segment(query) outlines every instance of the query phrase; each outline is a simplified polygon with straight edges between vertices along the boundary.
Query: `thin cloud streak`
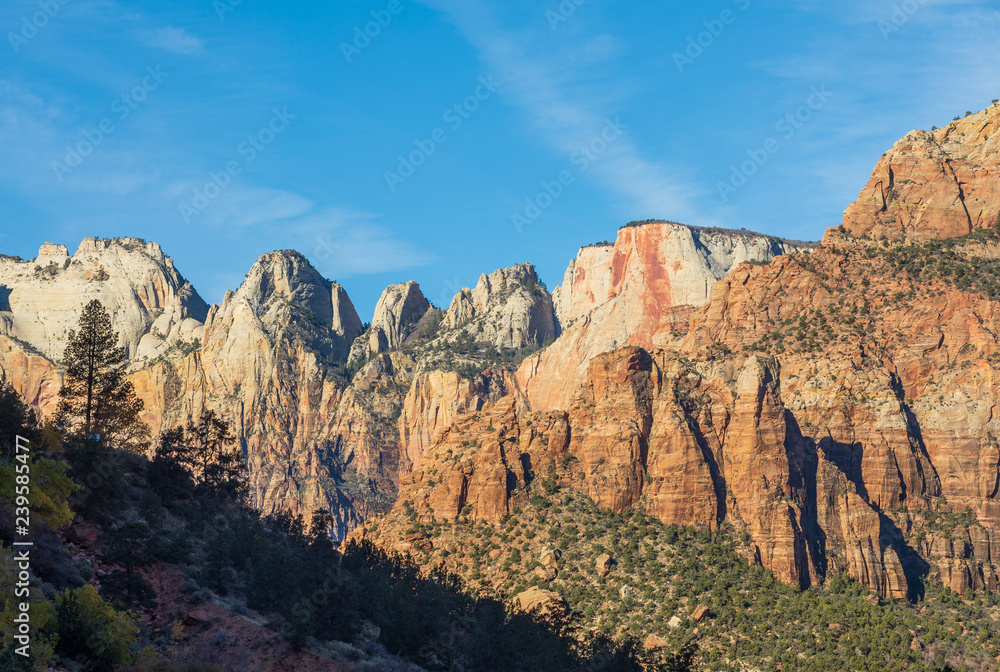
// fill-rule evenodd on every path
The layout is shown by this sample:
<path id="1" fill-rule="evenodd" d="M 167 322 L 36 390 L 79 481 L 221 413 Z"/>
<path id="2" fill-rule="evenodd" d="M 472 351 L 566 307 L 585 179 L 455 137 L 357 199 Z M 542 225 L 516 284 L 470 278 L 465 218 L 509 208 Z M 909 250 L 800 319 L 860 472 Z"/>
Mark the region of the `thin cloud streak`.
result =
<path id="1" fill-rule="evenodd" d="M 181 55 L 197 55 L 205 53 L 204 40 L 188 33 L 183 29 L 167 27 L 156 31 L 148 37 L 148 45 Z"/>
<path id="2" fill-rule="evenodd" d="M 605 105 L 603 110 L 598 100 L 571 101 L 565 90 L 576 82 L 560 81 L 553 74 L 553 68 L 528 55 L 522 40 L 500 25 L 486 6 L 477 0 L 421 0 L 426 6 L 441 12 L 480 53 L 481 58 L 503 83 L 501 94 L 511 93 L 516 103 L 528 113 L 538 130 L 555 149 L 570 157 L 597 138 L 610 119 L 617 119 L 614 110 Z M 645 159 L 627 134 L 612 145 L 591 167 L 600 182 L 614 191 L 635 211 L 689 221 L 697 218 L 701 224 L 706 220 L 691 207 L 691 200 L 699 195 L 694 187 L 673 175 L 664 166 Z"/>

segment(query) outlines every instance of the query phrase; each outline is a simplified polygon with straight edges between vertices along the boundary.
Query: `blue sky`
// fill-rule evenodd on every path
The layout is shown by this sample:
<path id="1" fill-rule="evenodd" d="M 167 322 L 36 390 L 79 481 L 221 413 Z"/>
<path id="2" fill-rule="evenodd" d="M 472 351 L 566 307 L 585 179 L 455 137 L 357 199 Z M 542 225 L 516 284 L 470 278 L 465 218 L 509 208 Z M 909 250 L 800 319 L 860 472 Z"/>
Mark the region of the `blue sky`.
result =
<path id="1" fill-rule="evenodd" d="M 414 279 L 438 306 L 490 270 L 530 260 L 553 289 L 579 246 L 607 238 L 629 219 L 666 218 L 693 224 L 752 229 L 791 238 L 818 239 L 857 195 L 879 156 L 910 129 L 944 125 L 956 115 L 983 108 L 1000 95 L 1000 11 L 994 1 L 779 0 L 502 2 L 490 0 L 340 0 L 333 2 L 254 0 L 176 0 L 166 3 L 95 0 L 5 0 L 0 7 L 0 139 L 0 252 L 32 258 L 43 241 L 64 243 L 73 250 L 85 236 L 135 236 L 158 241 L 209 303 L 236 288 L 258 255 L 275 249 L 298 248 L 328 277 L 343 282 L 365 320 L 385 284 Z"/>

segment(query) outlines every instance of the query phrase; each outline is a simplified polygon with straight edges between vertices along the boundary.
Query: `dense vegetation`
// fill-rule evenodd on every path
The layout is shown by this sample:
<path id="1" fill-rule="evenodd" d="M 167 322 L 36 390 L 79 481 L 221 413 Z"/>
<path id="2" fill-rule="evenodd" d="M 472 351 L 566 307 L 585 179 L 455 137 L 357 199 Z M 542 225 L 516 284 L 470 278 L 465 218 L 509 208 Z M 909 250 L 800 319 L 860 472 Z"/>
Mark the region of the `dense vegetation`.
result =
<path id="1" fill-rule="evenodd" d="M 964 291 L 980 293 L 994 300 L 1000 299 L 1000 259 L 983 257 L 977 248 L 979 244 L 1000 242 L 1000 219 L 993 229 L 980 229 L 967 236 L 892 247 L 884 253 L 885 259 L 893 271 L 905 273 L 912 282 L 931 281 L 938 278 Z"/>
<path id="2" fill-rule="evenodd" d="M 641 640 L 651 634 L 662 636 L 674 650 L 697 636 L 699 641 L 698 670 L 774 669 L 779 662 L 784 670 L 995 670 L 1000 652 L 1000 631 L 994 626 L 1000 613 L 1000 596 L 983 594 L 967 599 L 931 586 L 919 603 L 879 601 L 868 589 L 843 574 L 833 577 L 826 588 L 800 591 L 775 580 L 771 573 L 747 562 L 738 533 L 728 527 L 715 531 L 664 525 L 652 517 L 629 509 L 619 514 L 598 508 L 591 500 L 571 490 L 558 491 L 554 481 L 532 491 L 529 505 L 495 524 L 468 521 L 420 523 L 415 509 L 393 514 L 405 520 L 383 519 L 377 526 L 400 525 L 427 535 L 434 543 L 416 554 L 424 567 L 441 566 L 468 579 L 470 589 L 511 596 L 533 585 L 556 591 L 567 599 L 577 623 L 611 639 Z M 545 579 L 539 560 L 542 549 L 561 550 L 557 578 Z M 609 553 L 616 563 L 608 577 L 600 577 L 594 562 L 601 553 Z M 699 624 L 690 619 L 697 605 L 707 605 L 711 615 Z M 673 629 L 668 623 L 676 615 L 681 624 Z"/>

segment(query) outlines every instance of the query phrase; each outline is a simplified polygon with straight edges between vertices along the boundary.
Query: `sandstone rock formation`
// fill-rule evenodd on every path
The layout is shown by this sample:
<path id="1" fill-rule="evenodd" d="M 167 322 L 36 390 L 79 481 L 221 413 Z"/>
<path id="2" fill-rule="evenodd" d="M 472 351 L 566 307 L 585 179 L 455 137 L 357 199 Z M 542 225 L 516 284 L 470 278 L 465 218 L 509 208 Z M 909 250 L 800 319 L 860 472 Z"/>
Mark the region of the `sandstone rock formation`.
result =
<path id="1" fill-rule="evenodd" d="M 582 248 L 565 273 L 563 284 L 552 293 L 555 310 L 563 333 L 554 345 L 524 362 L 518 370 L 518 382 L 535 409 L 565 408 L 573 392 L 583 381 L 589 362 L 603 352 L 627 345 L 646 347 L 665 344 L 684 331 L 686 307 L 706 304 L 716 282 L 736 264 L 745 261 L 766 261 L 799 247 L 759 234 L 698 229 L 669 222 L 655 222 L 620 228 L 614 245 L 599 245 Z"/>
<path id="2" fill-rule="evenodd" d="M 175 340 L 189 341 L 198 338 L 198 325 L 205 320 L 207 306 L 190 284 L 176 271 L 171 260 L 163 254 L 158 244 L 130 238 L 106 240 L 87 238 L 71 257 L 65 246 L 48 243 L 42 244 L 36 259 L 25 261 L 10 257 L 0 257 L 0 307 L 10 314 L 4 333 L 26 344 L 52 361 L 61 361 L 70 330 L 75 328 L 84 305 L 95 297 L 103 302 L 130 357 L 139 356 L 141 340 L 154 328 L 163 334 L 158 347 L 142 347 L 142 357 L 152 358 L 164 352 Z"/>
<path id="3" fill-rule="evenodd" d="M 413 281 L 387 287 L 383 292 L 376 306 L 371 324 L 366 333 L 355 341 L 350 353 L 350 361 L 360 361 L 371 355 L 385 352 L 401 345 L 417 323 L 430 308 L 430 304 L 421 292 L 418 284 Z"/>
<path id="4" fill-rule="evenodd" d="M 614 244 L 583 248 L 551 297 L 528 264 L 493 272 L 457 295 L 445 313 L 430 306 L 414 282 L 386 289 L 366 334 L 342 286 L 322 278 L 298 253 L 278 252 L 260 257 L 239 289 L 208 309 L 156 246 L 138 241 L 85 241 L 72 258 L 63 247 L 46 244 L 32 262 L 0 257 L 0 334 L 0 371 L 42 412 L 51 411 L 61 381 L 57 358 L 80 309 L 94 293 L 107 302 L 132 356 L 132 375 L 154 433 L 214 409 L 231 422 L 249 462 L 253 502 L 267 512 L 279 508 L 307 515 L 319 505 L 334 512 L 336 537 L 397 503 L 387 520 L 405 520 L 404 501 L 424 524 L 437 520 L 498 521 L 529 504 L 533 486 L 541 482 L 576 489 L 607 509 L 634 507 L 664 522 L 714 529 L 726 521 L 737 528 L 746 557 L 790 584 L 809 587 L 845 571 L 885 599 L 918 594 L 923 577 L 957 590 L 1000 589 L 1000 427 L 994 411 L 1000 390 L 1000 304 L 980 282 L 1000 258 L 1000 236 L 990 230 L 997 215 L 995 143 L 999 106 L 930 134 L 911 134 L 882 160 L 867 189 L 815 251 L 747 232 L 708 231 L 660 221 L 622 228 Z M 420 555 L 435 547 L 432 537 L 407 538 L 389 524 L 380 543 Z M 974 230 L 980 233 L 944 246 L 910 247 L 911 242 L 952 237 Z M 525 351 L 556 340 L 515 367 L 510 354 Z M 870 201 L 879 180 L 885 202 Z M 609 557 L 595 566 L 599 574 L 611 569 Z M 948 268 L 966 263 L 959 278 Z"/>
<path id="5" fill-rule="evenodd" d="M 996 178 L 1000 164 L 1000 105 L 994 104 L 991 108 L 949 123 L 946 127 L 931 131 L 916 130 L 909 133 L 880 159 L 868 183 L 845 213 L 843 225 L 852 235 L 905 241 L 919 241 L 965 235 L 975 230 L 996 225 L 1000 216 L 1000 187 Z"/>
<path id="6" fill-rule="evenodd" d="M 522 493 L 533 479 L 554 477 L 557 464 L 575 457 L 567 482 L 609 509 L 637 506 L 664 521 L 713 527 L 726 519 L 748 534 L 747 557 L 771 569 L 780 579 L 801 586 L 817 584 L 836 572 L 847 572 L 884 598 L 901 598 L 917 592 L 923 576 L 961 592 L 974 588 L 996 589 L 1000 519 L 1000 432 L 992 411 L 998 392 L 1000 308 L 988 295 L 936 273 L 919 275 L 894 262 L 893 247 L 854 237 L 850 210 L 843 231 L 831 229 L 823 246 L 809 254 L 785 254 L 763 265 L 738 265 L 711 288 L 711 299 L 702 309 L 677 310 L 655 254 L 628 255 L 664 237 L 655 224 L 622 234 L 614 247 L 585 248 L 570 273 L 581 282 L 555 292 L 555 307 L 565 330 L 553 346 L 524 363 L 517 375 L 528 404 L 509 398 L 460 417 L 427 448 L 421 470 L 401 481 L 402 495 L 444 520 L 464 513 L 474 520 L 494 521 L 523 504 Z M 989 234 L 951 248 L 968 260 L 1000 258 L 1000 240 Z M 955 234 L 949 219 L 957 206 L 920 220 L 919 234 L 935 239 Z M 969 162 L 987 165 L 972 149 L 950 163 L 955 170 L 977 170 Z M 998 108 L 976 117 L 986 130 L 980 139 L 989 146 Z M 619 258 L 630 280 L 614 290 Z M 938 177 L 928 176 L 928 193 L 935 193 Z M 640 302 L 646 295 L 663 299 L 653 306 Z M 932 265 L 936 248 L 922 252 Z M 580 274 L 581 259 L 591 267 Z"/>
<path id="7" fill-rule="evenodd" d="M 605 553 L 598 556 L 595 562 L 595 567 L 599 576 L 604 577 L 611 573 L 610 572 L 612 567 L 612 559 L 610 555 Z"/>
<path id="8" fill-rule="evenodd" d="M 523 264 L 482 275 L 475 289 L 462 289 L 454 298 L 444 318 L 445 328 L 454 329 L 464 327 L 473 330 L 478 341 L 488 343 L 498 348 L 522 348 L 531 344 L 540 345 L 557 337 L 557 328 L 551 296 L 541 283 L 533 266 L 529 264 Z"/>
<path id="9" fill-rule="evenodd" d="M 652 633 L 645 638 L 643 645 L 644 649 L 649 650 L 655 650 L 664 649 L 669 646 L 669 641 L 660 636 Z"/>

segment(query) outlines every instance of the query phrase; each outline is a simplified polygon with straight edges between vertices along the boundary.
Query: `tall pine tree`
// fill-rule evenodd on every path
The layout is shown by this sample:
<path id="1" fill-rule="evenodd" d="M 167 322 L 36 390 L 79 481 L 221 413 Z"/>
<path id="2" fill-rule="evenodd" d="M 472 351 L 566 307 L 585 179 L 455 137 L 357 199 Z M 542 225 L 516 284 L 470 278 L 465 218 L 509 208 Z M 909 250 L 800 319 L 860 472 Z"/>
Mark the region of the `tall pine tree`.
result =
<path id="1" fill-rule="evenodd" d="M 80 317 L 79 329 L 70 332 L 70 339 L 64 354 L 65 376 L 56 418 L 57 425 L 63 430 L 89 437 L 97 435 L 109 447 L 143 453 L 149 444 L 149 429 L 140 417 L 144 402 L 135 396 L 133 384 L 125 378 L 126 354 L 125 348 L 118 345 L 118 336 L 113 330 L 110 317 L 101 303 L 95 299 L 86 305 Z"/>

